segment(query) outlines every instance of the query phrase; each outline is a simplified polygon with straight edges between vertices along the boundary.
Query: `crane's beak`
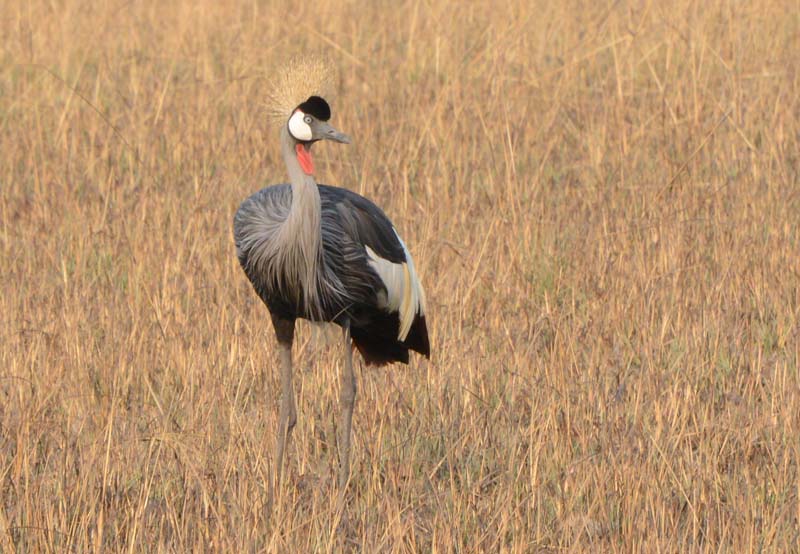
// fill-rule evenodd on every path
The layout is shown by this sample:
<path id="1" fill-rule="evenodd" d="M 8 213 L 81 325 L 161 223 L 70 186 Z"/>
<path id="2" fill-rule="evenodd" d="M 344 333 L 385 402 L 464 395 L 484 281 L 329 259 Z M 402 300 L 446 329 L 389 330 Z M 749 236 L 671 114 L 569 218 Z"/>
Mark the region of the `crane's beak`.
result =
<path id="1" fill-rule="evenodd" d="M 330 140 L 341 143 L 350 144 L 351 141 L 349 136 L 337 130 L 326 122 L 322 122 L 318 122 L 316 127 L 320 138 Z"/>

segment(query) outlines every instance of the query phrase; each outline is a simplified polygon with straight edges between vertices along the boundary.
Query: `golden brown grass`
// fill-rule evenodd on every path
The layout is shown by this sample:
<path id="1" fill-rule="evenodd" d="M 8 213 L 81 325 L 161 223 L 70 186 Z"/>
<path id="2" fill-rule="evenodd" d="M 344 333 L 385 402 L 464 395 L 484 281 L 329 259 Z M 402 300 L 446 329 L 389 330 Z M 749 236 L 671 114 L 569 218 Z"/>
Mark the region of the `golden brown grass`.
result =
<path id="1" fill-rule="evenodd" d="M 800 539 L 800 331 L 800 25 L 797 2 L 504 2 L 194 2 L 114 2 L 6 0 L 0 14 L 0 552 L 581 552 L 792 551 Z M 346 510 L 340 511 L 335 492 L 338 336 L 301 324 L 296 350 L 299 421 L 289 453 L 288 477 L 270 510 L 267 504 L 278 387 L 272 325 L 235 261 L 230 219 L 239 202 L 257 188 L 286 178 L 264 106 L 271 66 L 296 52 L 329 52 L 341 73 L 332 122 L 355 138 L 354 146 L 320 145 L 316 153 L 322 179 L 361 192 L 386 208 L 414 254 L 429 295 L 432 361 L 359 372 L 351 488 Z"/>

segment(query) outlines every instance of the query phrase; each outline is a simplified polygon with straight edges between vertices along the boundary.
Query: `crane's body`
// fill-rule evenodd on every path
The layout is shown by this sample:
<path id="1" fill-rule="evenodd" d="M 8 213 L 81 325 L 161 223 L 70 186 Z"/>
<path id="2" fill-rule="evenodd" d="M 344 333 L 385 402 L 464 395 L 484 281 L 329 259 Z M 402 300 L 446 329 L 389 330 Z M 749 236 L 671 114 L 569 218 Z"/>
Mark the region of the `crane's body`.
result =
<path id="1" fill-rule="evenodd" d="M 293 194 L 291 184 L 279 184 L 262 189 L 243 202 L 235 217 L 235 238 L 240 262 L 257 293 L 274 315 L 287 320 L 301 318 L 350 326 L 352 340 L 368 364 L 379 365 L 397 361 L 407 363 L 409 349 L 429 356 L 429 347 L 424 311 L 424 294 L 419 286 L 412 258 L 390 221 L 376 205 L 367 199 L 346 189 L 316 184 L 318 199 L 311 200 L 318 203 L 320 240 L 311 279 L 303 283 L 303 269 L 293 276 L 277 254 L 265 258 L 262 253 L 290 219 Z M 291 230 L 295 241 L 304 241 L 301 230 Z M 294 243 L 293 248 L 298 251 L 303 247 Z"/>
<path id="2" fill-rule="evenodd" d="M 349 474 L 350 429 L 356 389 L 352 365 L 352 346 L 358 348 L 367 364 L 380 365 L 397 361 L 408 363 L 410 349 L 428 357 L 430 352 L 425 316 L 425 296 L 410 254 L 391 222 L 373 202 L 346 189 L 317 184 L 310 152 L 311 145 L 322 139 L 348 143 L 350 138 L 329 126 L 330 108 L 323 98 L 313 95 L 285 114 L 288 118 L 280 133 L 281 148 L 291 183 L 270 186 L 252 195 L 241 204 L 234 218 L 234 235 L 239 262 L 256 292 L 269 309 L 280 350 L 282 390 L 276 451 L 277 482 L 280 478 L 284 450 L 296 421 L 296 410 L 292 385 L 292 365 L 291 350 L 297 318 L 338 324 L 344 331 L 344 363 L 341 395 L 343 420 L 340 429 L 340 488 L 344 490 Z"/>

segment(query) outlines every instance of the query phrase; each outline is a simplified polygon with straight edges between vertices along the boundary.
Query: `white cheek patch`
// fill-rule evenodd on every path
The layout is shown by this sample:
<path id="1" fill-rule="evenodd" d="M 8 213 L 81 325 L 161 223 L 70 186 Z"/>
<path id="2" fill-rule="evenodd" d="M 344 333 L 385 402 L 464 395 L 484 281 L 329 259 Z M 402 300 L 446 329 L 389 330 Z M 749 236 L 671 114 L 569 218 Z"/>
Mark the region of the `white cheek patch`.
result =
<path id="1" fill-rule="evenodd" d="M 310 141 L 312 138 L 312 131 L 309 125 L 304 120 L 305 114 L 301 111 L 297 109 L 288 121 L 288 128 L 291 135 L 296 139 L 302 141 Z"/>

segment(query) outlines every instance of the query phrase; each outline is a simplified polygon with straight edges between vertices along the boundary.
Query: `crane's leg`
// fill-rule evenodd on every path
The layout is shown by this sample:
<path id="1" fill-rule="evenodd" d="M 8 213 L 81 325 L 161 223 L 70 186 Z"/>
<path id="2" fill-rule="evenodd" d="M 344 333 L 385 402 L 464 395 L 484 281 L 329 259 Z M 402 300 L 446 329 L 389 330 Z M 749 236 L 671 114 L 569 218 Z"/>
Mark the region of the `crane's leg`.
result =
<path id="1" fill-rule="evenodd" d="M 294 331 L 294 320 L 288 320 L 272 317 L 279 345 L 281 372 L 281 396 L 279 414 L 279 420 L 275 453 L 276 475 L 276 489 L 280 484 L 284 453 L 297 419 L 295 402 L 292 381 L 292 360 L 291 353 Z"/>
<path id="2" fill-rule="evenodd" d="M 340 458 L 339 487 L 343 494 L 349 478 L 349 461 L 352 415 L 354 407 L 356 394 L 356 385 L 352 362 L 352 351 L 349 321 L 343 326 L 345 363 L 341 381 L 341 393 L 340 398 L 342 414 L 342 424 L 340 430 Z"/>

